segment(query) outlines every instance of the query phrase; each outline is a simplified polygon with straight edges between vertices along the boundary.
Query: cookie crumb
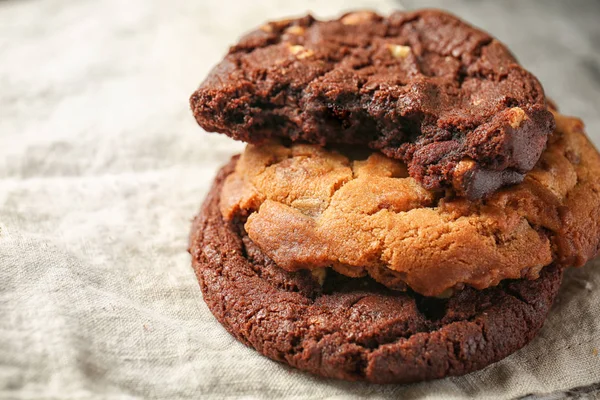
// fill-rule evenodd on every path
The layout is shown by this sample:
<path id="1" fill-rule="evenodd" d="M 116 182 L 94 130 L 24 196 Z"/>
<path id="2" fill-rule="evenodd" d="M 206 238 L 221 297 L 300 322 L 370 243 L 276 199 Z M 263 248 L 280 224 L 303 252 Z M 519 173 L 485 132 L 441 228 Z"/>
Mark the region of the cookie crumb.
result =
<path id="1" fill-rule="evenodd" d="M 522 109 L 518 107 L 514 107 L 510 109 L 511 113 L 510 120 L 509 119 L 510 126 L 514 129 L 515 129 L 519 128 L 522 122 L 527 119 L 526 115 L 523 109 Z"/>
<path id="2" fill-rule="evenodd" d="M 296 58 L 300 60 L 303 59 L 307 58 L 315 54 L 314 53 L 314 52 L 308 49 L 301 45 L 291 45 L 289 48 L 290 53 L 296 56 Z"/>
<path id="3" fill-rule="evenodd" d="M 323 286 L 324 283 L 326 278 L 327 272 L 326 268 L 322 267 L 323 268 L 316 268 L 310 271 L 312 276 L 313 276 L 320 286 Z"/>
<path id="4" fill-rule="evenodd" d="M 285 33 L 296 35 L 300 35 L 304 34 L 305 30 L 306 29 L 302 27 L 297 25 L 295 25 L 286 29 Z"/>
<path id="5" fill-rule="evenodd" d="M 358 11 L 360 12 L 355 12 L 348 14 L 341 19 L 342 24 L 347 25 L 355 25 L 367 23 L 372 21 L 376 18 L 376 14 L 372 12 L 368 11 Z"/>
<path id="6" fill-rule="evenodd" d="M 394 58 L 401 58 L 401 59 L 405 58 L 411 53 L 411 49 L 409 46 L 397 45 L 387 45 L 387 47 L 391 54 Z"/>

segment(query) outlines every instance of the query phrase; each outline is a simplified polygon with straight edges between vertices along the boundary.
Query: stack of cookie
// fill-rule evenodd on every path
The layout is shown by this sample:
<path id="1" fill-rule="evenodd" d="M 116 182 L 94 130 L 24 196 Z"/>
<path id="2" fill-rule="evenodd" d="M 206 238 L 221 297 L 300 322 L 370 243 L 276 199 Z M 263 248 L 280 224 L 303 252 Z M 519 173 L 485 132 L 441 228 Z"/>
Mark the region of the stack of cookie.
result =
<path id="1" fill-rule="evenodd" d="M 397 12 L 386 18 L 371 12 L 353 12 L 331 21 L 318 21 L 310 16 L 268 23 L 241 39 L 190 98 L 195 120 L 207 131 L 219 132 L 250 144 L 220 172 L 193 226 L 189 248 L 207 306 L 231 334 L 268 357 L 323 376 L 374 382 L 410 382 L 468 373 L 505 357 L 528 343 L 540 329 L 558 291 L 565 266 L 580 266 L 597 254 L 600 241 L 600 156 L 586 137 L 581 120 L 560 115 L 547 100 L 537 78 L 520 66 L 507 48 L 491 36 L 442 11 L 425 10 L 413 12 Z"/>

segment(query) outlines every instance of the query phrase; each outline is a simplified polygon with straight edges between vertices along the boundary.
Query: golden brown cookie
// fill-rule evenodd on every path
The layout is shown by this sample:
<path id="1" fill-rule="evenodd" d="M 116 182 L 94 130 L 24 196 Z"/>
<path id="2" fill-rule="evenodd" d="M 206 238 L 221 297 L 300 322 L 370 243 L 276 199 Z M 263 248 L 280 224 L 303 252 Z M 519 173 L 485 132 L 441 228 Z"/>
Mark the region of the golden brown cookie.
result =
<path id="1" fill-rule="evenodd" d="M 227 221 L 244 221 L 249 238 L 280 267 L 290 271 L 328 267 L 353 278 L 368 275 L 391 288 L 402 289 L 407 285 L 417 292 L 427 296 L 447 295 L 451 289 L 468 285 L 479 290 L 496 285 L 504 279 L 537 278 L 542 267 L 554 263 L 561 266 L 582 265 L 597 254 L 600 240 L 600 156 L 584 134 L 582 122 L 578 119 L 555 114 L 557 127 L 539 161 L 520 184 L 501 190 L 485 200 L 471 201 L 455 196 L 450 192 L 440 195 L 422 188 L 407 172 L 404 164 L 375 152 L 363 158 L 312 145 L 298 144 L 288 147 L 275 143 L 259 146 L 249 145 L 237 164 L 235 172 L 228 177 L 222 192 L 221 213 Z"/>

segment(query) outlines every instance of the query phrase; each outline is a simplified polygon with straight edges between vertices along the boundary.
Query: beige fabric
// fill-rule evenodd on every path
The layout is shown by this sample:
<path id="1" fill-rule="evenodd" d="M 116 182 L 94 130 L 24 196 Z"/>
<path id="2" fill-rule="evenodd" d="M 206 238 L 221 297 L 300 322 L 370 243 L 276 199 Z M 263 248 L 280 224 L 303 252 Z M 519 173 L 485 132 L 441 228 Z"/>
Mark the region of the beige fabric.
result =
<path id="1" fill-rule="evenodd" d="M 409 386 L 374 386 L 317 379 L 266 359 L 232 339 L 214 319 L 203 302 L 185 250 L 189 224 L 209 186 L 216 169 L 243 146 L 224 137 L 200 134 L 187 108 L 187 96 L 243 29 L 258 25 L 264 19 L 318 8 L 321 14 L 333 14 L 346 3 L 340 0 L 299 4 L 282 0 L 242 2 L 158 1 L 112 1 L 10 0 L 0 2 L 0 231 L 0 398 L 20 399 L 227 398 L 456 398 L 480 397 L 506 399 L 534 392 L 555 392 L 600 381 L 600 267 L 569 271 L 559 301 L 539 337 L 526 349 L 493 366 L 468 376 Z M 377 2 L 383 13 L 391 3 Z"/>

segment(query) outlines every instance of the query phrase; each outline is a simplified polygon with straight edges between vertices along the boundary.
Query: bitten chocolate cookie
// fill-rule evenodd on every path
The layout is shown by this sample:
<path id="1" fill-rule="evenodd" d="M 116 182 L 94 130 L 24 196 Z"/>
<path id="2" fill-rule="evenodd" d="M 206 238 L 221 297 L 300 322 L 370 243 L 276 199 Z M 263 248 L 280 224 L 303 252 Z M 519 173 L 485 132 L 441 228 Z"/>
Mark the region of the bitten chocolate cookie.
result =
<path id="1" fill-rule="evenodd" d="M 437 296 L 465 284 L 480 290 L 494 285 L 505 279 L 535 279 L 544 266 L 555 263 L 561 266 L 580 266 L 596 255 L 600 244 L 600 155 L 586 137 L 581 120 L 556 113 L 557 127 L 538 163 L 526 176 L 522 183 L 501 190 L 480 201 L 470 201 L 450 193 L 442 194 L 426 190 L 408 175 L 405 164 L 376 152 L 355 152 L 304 144 L 283 145 L 272 142 L 262 145 L 248 145 L 232 174 L 226 179 L 221 199 L 221 213 L 225 220 L 243 219 L 245 231 L 254 243 L 281 268 L 289 271 L 330 267 L 342 274 L 354 277 L 369 275 L 390 288 L 403 290 L 408 286 L 422 295 Z"/>
<path id="2" fill-rule="evenodd" d="M 309 17 L 268 23 L 240 40 L 190 98 L 191 106 L 197 122 L 206 130 L 224 133 L 236 139 L 256 144 L 277 137 L 320 144 L 365 144 L 407 164 L 409 173 L 427 189 L 455 188 L 459 194 L 474 199 L 483 197 L 502 186 L 519 182 L 538 160 L 555 123 L 547 108 L 543 89 L 535 77 L 520 66 L 504 45 L 487 34 L 444 12 L 431 10 L 396 12 L 387 18 L 365 11 L 351 13 L 333 21 L 319 21 Z"/>
<path id="3" fill-rule="evenodd" d="M 239 340 L 271 358 L 309 372 L 327 377 L 383 383 L 404 383 L 464 374 L 484 367 L 505 357 L 528 343 L 541 327 L 560 285 L 563 270 L 554 266 L 545 267 L 538 280 L 505 281 L 499 286 L 481 291 L 466 288 L 448 299 L 427 298 L 413 293 L 392 291 L 367 278 L 353 279 L 332 272 L 312 274 L 308 271 L 286 272 L 263 254 L 244 233 L 241 223 L 224 221 L 219 210 L 220 194 L 224 179 L 233 171 L 235 160 L 220 172 L 199 216 L 194 221 L 190 241 L 193 264 L 205 301 L 214 315 L 227 330 Z"/>

